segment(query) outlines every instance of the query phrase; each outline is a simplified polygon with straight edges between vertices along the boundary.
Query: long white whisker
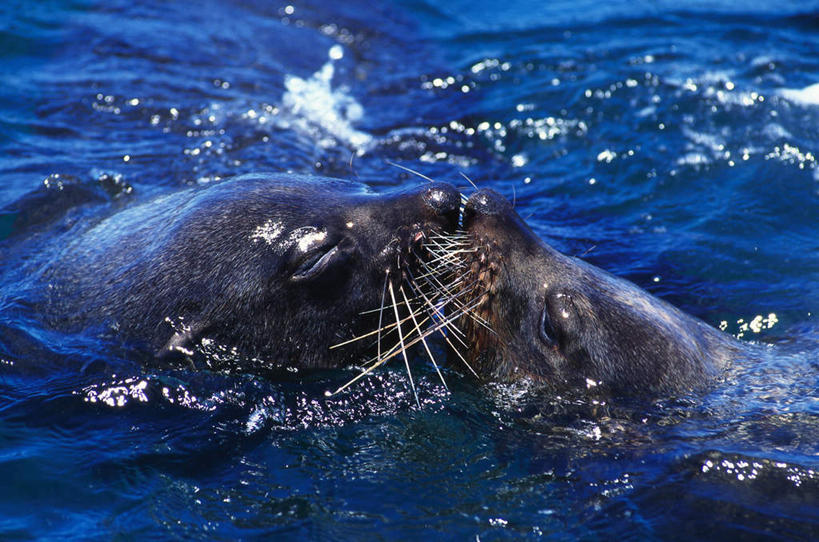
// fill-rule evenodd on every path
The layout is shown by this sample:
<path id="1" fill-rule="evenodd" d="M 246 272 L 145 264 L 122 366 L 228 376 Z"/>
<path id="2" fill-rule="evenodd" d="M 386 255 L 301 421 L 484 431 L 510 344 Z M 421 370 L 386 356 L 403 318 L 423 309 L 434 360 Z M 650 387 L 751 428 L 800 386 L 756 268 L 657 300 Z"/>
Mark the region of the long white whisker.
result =
<path id="1" fill-rule="evenodd" d="M 386 159 L 385 162 L 393 166 L 406 171 L 413 174 L 430 182 L 437 182 L 425 175 L 417 171 L 402 165 L 396 163 Z"/>
<path id="2" fill-rule="evenodd" d="M 474 190 L 478 190 L 478 188 L 474 182 L 463 172 L 458 172 L 476 189 Z"/>
<path id="3" fill-rule="evenodd" d="M 445 380 L 435 359 L 416 320 L 413 312 L 410 306 L 402 285 L 399 290 L 403 297 L 406 305 L 411 314 L 415 327 L 428 356 L 432 362 L 435 369 L 443 384 L 445 389 L 449 390 Z"/>
<path id="4" fill-rule="evenodd" d="M 386 272 L 384 285 L 382 291 L 382 295 L 380 308 L 379 313 L 378 331 L 377 338 L 377 356 L 380 361 L 381 355 L 381 336 L 383 316 L 383 312 L 385 300 L 387 285 L 389 281 L 389 270 Z"/>
<path id="5" fill-rule="evenodd" d="M 444 333 L 444 328 L 445 330 L 457 332 L 452 334 L 463 346 L 464 348 L 468 348 L 466 344 L 459 336 L 464 334 L 458 327 L 453 324 L 446 324 L 443 328 L 439 328 L 437 331 L 464 364 L 476 378 L 480 378 L 476 371 L 471 366 L 455 345 L 450 340 L 446 333 Z M 431 303 L 427 302 L 430 306 L 428 310 L 437 314 L 440 314 L 440 310 Z"/>
<path id="6" fill-rule="evenodd" d="M 420 342 L 420 337 L 416 337 L 407 343 L 395 346 L 383 356 L 382 360 L 371 367 L 368 371 L 371 370 L 396 356 L 400 353 Z M 448 329 L 449 324 L 464 315 L 462 310 L 448 317 L 443 321 L 427 328 L 423 333 L 422 337 L 426 338 L 430 335 L 437 332 L 442 329 Z M 481 299 L 477 299 L 472 305 L 466 307 L 466 310 L 471 310 L 476 306 Z M 374 359 L 367 363 L 376 362 Z"/>
<path id="7" fill-rule="evenodd" d="M 419 289 L 418 290 L 421 296 L 423 296 L 428 307 L 427 308 L 428 313 L 433 320 L 440 318 L 446 319 L 445 313 L 443 312 L 444 306 L 438 307 Z M 456 339 L 466 348 L 466 344 L 459 335 L 463 336 L 464 334 L 458 327 L 453 324 L 445 326 L 447 330 L 452 331 Z M 440 330 L 441 334 L 454 350 L 456 349 L 449 340 L 443 330 Z M 410 282 L 410 286 L 415 290 L 417 289 Z"/>
<path id="8" fill-rule="evenodd" d="M 456 306 L 461 307 L 465 306 L 457 299 L 467 293 L 471 293 L 479 283 L 478 279 L 476 279 L 471 283 L 456 293 L 439 282 L 436 284 L 431 283 L 427 278 L 425 282 L 437 291 L 441 291 L 450 297 L 446 298 L 446 302 L 453 302 Z M 471 312 L 465 314 L 494 334 L 496 333 L 491 327 L 486 320 Z M 454 286 L 463 280 L 463 276 L 454 283 L 449 286 Z"/>
<path id="9" fill-rule="evenodd" d="M 406 351 L 407 347 L 404 342 L 402 329 L 399 322 L 398 327 L 399 339 L 401 346 L 401 353 L 402 353 L 409 378 L 412 391 L 416 401 L 417 406 L 420 408 L 420 403 L 414 383 Z M 389 291 L 393 304 L 393 308 L 395 315 L 396 322 L 400 321 L 397 304 L 394 293 L 394 291 L 391 281 L 389 284 Z"/>

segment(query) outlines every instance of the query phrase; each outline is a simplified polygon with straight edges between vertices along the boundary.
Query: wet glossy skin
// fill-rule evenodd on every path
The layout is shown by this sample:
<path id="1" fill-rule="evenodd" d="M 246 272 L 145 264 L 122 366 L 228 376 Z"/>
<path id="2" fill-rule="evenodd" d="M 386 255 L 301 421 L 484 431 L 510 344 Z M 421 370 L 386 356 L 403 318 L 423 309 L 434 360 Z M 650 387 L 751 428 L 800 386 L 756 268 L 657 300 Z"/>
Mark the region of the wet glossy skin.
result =
<path id="1" fill-rule="evenodd" d="M 179 192 L 128 208 L 72 234 L 40 278 L 43 308 L 53 326 L 102 334 L 164 357 L 190 357 L 203 348 L 210 352 L 209 361 L 221 357 L 250 359 L 266 367 L 331 367 L 345 364 L 361 354 L 355 347 L 329 351 L 330 345 L 350 337 L 359 326 L 368 325 L 358 314 L 378 305 L 387 269 L 394 271 L 418 233 L 455 228 L 460 197 L 453 187 L 442 183 L 428 184 L 409 190 L 378 195 L 367 191 L 362 185 L 335 179 L 272 174 L 243 176 L 204 188 Z"/>
<path id="2" fill-rule="evenodd" d="M 466 318 L 462 321 L 471 341 L 470 360 L 490 380 L 514 380 L 527 377 L 557 388 L 568 386 L 600 387 L 623 393 L 649 393 L 700 387 L 706 383 L 740 350 L 739 343 L 632 284 L 578 259 L 563 255 L 538 238 L 504 198 L 492 190 L 481 190 L 468 198 L 463 224 L 479 248 L 471 272 L 481 274 L 488 290 L 478 313 L 488 321 L 496 333 L 490 333 Z"/>

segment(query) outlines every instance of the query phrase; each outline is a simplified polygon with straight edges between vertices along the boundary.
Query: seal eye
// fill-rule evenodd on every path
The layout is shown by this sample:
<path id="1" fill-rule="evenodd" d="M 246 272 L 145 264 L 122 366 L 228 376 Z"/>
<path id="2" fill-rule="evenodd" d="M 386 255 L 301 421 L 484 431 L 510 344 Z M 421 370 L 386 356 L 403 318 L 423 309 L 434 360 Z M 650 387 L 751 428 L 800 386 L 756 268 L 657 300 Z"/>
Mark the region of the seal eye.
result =
<path id="1" fill-rule="evenodd" d="M 548 346 L 553 348 L 557 346 L 557 334 L 552 322 L 552 320 L 549 314 L 549 308 L 545 307 L 542 312 L 539 330 L 540 339 Z"/>
<path id="2" fill-rule="evenodd" d="M 330 247 L 321 247 L 307 254 L 298 265 L 290 278 L 295 281 L 309 280 L 318 276 L 329 267 L 331 263 L 339 253 L 339 249 L 338 244 Z"/>

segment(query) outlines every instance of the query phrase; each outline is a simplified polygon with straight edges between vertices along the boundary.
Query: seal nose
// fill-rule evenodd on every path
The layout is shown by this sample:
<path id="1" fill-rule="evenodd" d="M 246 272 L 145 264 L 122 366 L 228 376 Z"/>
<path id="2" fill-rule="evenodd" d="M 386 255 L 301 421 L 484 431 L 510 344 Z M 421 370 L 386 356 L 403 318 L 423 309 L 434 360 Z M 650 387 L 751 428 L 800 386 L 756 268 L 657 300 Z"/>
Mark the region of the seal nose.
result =
<path id="1" fill-rule="evenodd" d="M 509 201 L 499 193 L 491 189 L 481 189 L 470 196 L 465 205 L 463 220 L 464 227 L 467 227 L 477 215 L 490 216 L 505 214 L 514 211 Z"/>
<path id="2" fill-rule="evenodd" d="M 458 211 L 460 206 L 460 193 L 451 185 L 447 183 L 437 182 L 427 186 L 423 197 L 426 205 L 438 214 L 445 215 L 454 211 Z"/>
<path id="3" fill-rule="evenodd" d="M 422 196 L 425 206 L 432 211 L 435 215 L 443 217 L 447 219 L 448 224 L 454 228 L 457 224 L 459 218 L 461 197 L 460 192 L 453 186 L 447 183 L 439 182 L 435 182 L 426 186 Z"/>

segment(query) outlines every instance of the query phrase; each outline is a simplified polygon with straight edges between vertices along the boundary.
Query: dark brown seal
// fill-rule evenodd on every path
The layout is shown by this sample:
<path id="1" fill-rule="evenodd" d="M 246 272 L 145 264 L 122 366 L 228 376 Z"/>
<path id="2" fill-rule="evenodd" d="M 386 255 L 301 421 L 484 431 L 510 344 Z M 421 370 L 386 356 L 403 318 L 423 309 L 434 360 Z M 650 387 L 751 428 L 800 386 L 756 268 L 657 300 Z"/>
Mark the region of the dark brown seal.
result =
<path id="1" fill-rule="evenodd" d="M 365 344 L 333 350 L 329 347 L 374 326 L 373 316 L 360 314 L 379 305 L 387 276 L 399 280 L 417 242 L 432 232 L 452 231 L 457 223 L 461 195 L 450 185 L 436 182 L 408 190 L 376 194 L 361 184 L 334 179 L 284 174 L 246 175 L 206 187 L 180 191 L 131 206 L 102 219 L 79 221 L 49 249 L 40 254 L 31 269 L 38 269 L 39 307 L 54 327 L 101 335 L 163 358 L 181 357 L 190 359 L 203 350 L 208 365 L 224 359 L 242 369 L 254 364 L 266 367 L 335 367 L 360 360 Z"/>
<path id="2" fill-rule="evenodd" d="M 465 359 L 476 372 L 487 379 L 506 381 L 527 377 L 554 387 L 575 386 L 599 387 L 625 394 L 653 393 L 694 388 L 703 385 L 743 348 L 737 341 L 628 282 L 580 260 L 560 253 L 537 237 L 504 198 L 492 190 L 480 190 L 471 196 L 465 206 L 463 225 L 474 252 L 469 253 L 467 273 L 480 285 L 473 297 L 479 296 L 471 317 L 461 317 L 460 326 L 466 336 Z"/>

